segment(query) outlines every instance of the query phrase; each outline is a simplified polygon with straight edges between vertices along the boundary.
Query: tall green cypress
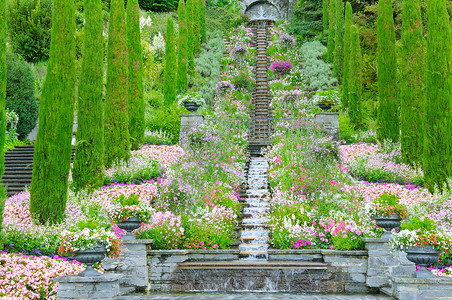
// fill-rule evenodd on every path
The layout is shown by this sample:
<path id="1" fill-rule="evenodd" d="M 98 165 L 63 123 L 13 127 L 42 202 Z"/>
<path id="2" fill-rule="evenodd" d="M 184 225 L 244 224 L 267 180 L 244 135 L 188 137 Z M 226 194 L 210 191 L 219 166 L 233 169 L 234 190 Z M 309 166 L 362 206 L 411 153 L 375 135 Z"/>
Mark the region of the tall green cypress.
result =
<path id="1" fill-rule="evenodd" d="M 176 62 L 175 39 L 175 35 L 173 21 L 171 17 L 168 17 L 167 22 L 166 40 L 166 44 L 164 76 L 164 104 L 167 106 L 174 102 L 176 97 Z"/>
<path id="2" fill-rule="evenodd" d="M 355 128 L 359 128 L 362 123 L 362 121 L 360 105 L 362 93 L 362 60 L 360 42 L 359 31 L 356 25 L 352 25 L 350 34 L 351 46 L 350 53 L 348 78 L 349 86 L 349 93 L 348 97 L 349 101 L 349 113 L 350 121 L 354 124 Z"/>
<path id="3" fill-rule="evenodd" d="M 68 179 L 72 149 L 71 144 L 74 114 L 75 78 L 75 12 L 74 1 L 53 0 L 51 40 L 50 51 L 46 77 L 44 84 L 40 103 L 39 126 L 35 146 L 30 201 L 30 211 L 42 223 L 46 222 L 55 223 L 63 220 L 66 205 L 68 185 Z"/>
<path id="4" fill-rule="evenodd" d="M 333 69 L 333 74 L 340 82 L 342 77 L 343 57 L 344 56 L 343 52 L 344 42 L 344 4 L 342 0 L 337 0 L 336 3 L 335 31 L 335 46 L 334 50 Z"/>
<path id="5" fill-rule="evenodd" d="M 400 85 L 401 117 L 401 148 L 403 161 L 408 164 L 422 161 L 423 145 L 422 112 L 425 99 L 425 84 L 424 80 L 425 64 L 424 44 L 422 30 L 422 25 L 420 7 L 418 0 L 404 0 L 403 3 L 401 48 Z"/>
<path id="6" fill-rule="evenodd" d="M 328 22 L 329 24 L 328 15 L 328 4 L 329 0 L 323 0 L 322 12 L 323 14 L 322 20 L 323 22 L 323 29 L 324 31 L 328 29 Z"/>
<path id="7" fill-rule="evenodd" d="M 205 43 L 207 39 L 206 26 L 206 5 L 205 0 L 198 0 L 199 6 L 199 10 L 200 30 L 200 35 L 201 43 Z"/>
<path id="8" fill-rule="evenodd" d="M 128 159 L 130 154 L 127 106 L 128 80 L 128 63 L 127 54 L 125 17 L 124 0 L 112 0 L 110 8 L 109 33 L 108 38 L 107 63 L 107 75 L 106 98 L 104 109 L 104 115 L 105 160 L 105 164 L 108 168 L 115 162 L 124 161 Z"/>
<path id="9" fill-rule="evenodd" d="M 140 14 L 138 0 L 129 0 L 127 3 L 127 39 L 128 61 L 128 80 L 127 109 L 129 120 L 129 131 L 132 149 L 136 150 L 143 142 L 145 127 L 144 122 L 145 114 L 144 107 L 143 84 L 143 57 L 141 45 L 140 24 Z"/>
<path id="10" fill-rule="evenodd" d="M 193 0 L 191 1 L 192 5 L 193 23 L 193 53 L 195 54 L 199 53 L 200 49 L 201 42 L 200 33 L 200 27 L 199 6 L 199 2 L 203 0 Z"/>
<path id="11" fill-rule="evenodd" d="M 6 123 L 5 108 L 6 86 L 6 34 L 7 30 L 6 13 L 6 0 L 0 0 L 0 232 L 2 231 L 2 227 L 4 208 L 6 197 L 6 192 L 1 179 L 3 175 L 4 171 L 4 147 L 5 139 Z"/>
<path id="12" fill-rule="evenodd" d="M 378 74 L 378 94 L 379 98 L 378 119 L 378 125 L 377 136 L 379 141 L 390 140 L 394 142 L 399 141 L 399 118 L 398 113 L 399 109 L 399 105 L 397 97 L 396 76 L 396 64 L 395 37 L 393 15 L 392 0 L 379 0 L 378 9 L 377 32 L 378 48 L 377 52 Z"/>
<path id="13" fill-rule="evenodd" d="M 85 27 L 84 42 L 82 61 L 82 68 L 78 92 L 78 105 L 77 113 L 78 121 L 76 154 L 74 158 L 73 175 L 73 183 L 76 190 L 82 189 L 86 187 L 91 190 L 101 186 L 103 184 L 104 156 L 104 140 L 103 107 L 102 91 L 103 89 L 103 33 L 102 4 L 101 0 L 85 0 L 84 6 L 86 23 Z"/>
<path id="14" fill-rule="evenodd" d="M 194 19 L 193 12 L 193 1 L 195 0 L 186 0 L 186 4 L 185 6 L 186 10 L 187 32 L 186 44 L 187 46 L 187 62 L 188 72 L 191 76 L 193 74 L 195 69 L 194 64 L 194 26 L 193 17 Z"/>
<path id="15" fill-rule="evenodd" d="M 178 42 L 177 53 L 178 51 L 177 60 L 178 65 L 177 68 L 177 93 L 183 94 L 187 89 L 187 44 L 187 29 L 185 7 L 184 0 L 180 0 L 178 8 L 179 33 Z"/>
<path id="16" fill-rule="evenodd" d="M 350 63 L 351 39 L 351 27 L 353 24 L 353 14 L 351 4 L 347 1 L 345 11 L 345 17 L 344 40 L 344 49 L 343 72 L 342 89 L 343 93 L 342 100 L 343 105 L 346 109 L 348 106 L 349 81 L 349 67 Z"/>
<path id="17" fill-rule="evenodd" d="M 446 180 L 452 173 L 452 99 L 452 36 L 449 18 L 446 8 L 446 2 L 442 0 L 429 0 L 427 3 L 427 16 L 428 28 L 427 51 L 426 94 L 427 95 L 424 107 L 424 160 L 423 165 L 425 182 L 430 191 L 436 185 L 441 188 Z"/>
<path id="18" fill-rule="evenodd" d="M 328 62 L 332 63 L 334 60 L 335 39 L 336 35 L 335 31 L 336 29 L 335 19 L 336 17 L 336 0 L 329 0 L 329 9 L 328 13 L 329 19 L 328 36 L 327 51 L 325 57 Z"/>

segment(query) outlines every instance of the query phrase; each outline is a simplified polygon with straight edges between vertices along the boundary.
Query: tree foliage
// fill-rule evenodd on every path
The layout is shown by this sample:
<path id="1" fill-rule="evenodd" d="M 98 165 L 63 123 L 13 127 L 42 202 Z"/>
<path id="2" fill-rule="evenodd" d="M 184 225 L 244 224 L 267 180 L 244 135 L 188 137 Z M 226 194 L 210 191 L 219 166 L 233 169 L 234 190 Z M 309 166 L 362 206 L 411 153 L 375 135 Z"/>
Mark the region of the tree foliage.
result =
<path id="1" fill-rule="evenodd" d="M 377 136 L 379 141 L 390 140 L 394 142 L 399 141 L 399 105 L 397 97 L 396 76 L 396 63 L 395 40 L 392 0 L 379 0 L 378 12 L 377 29 L 378 51 L 377 49 L 378 69 L 378 91 L 379 95 L 378 124 Z"/>
<path id="2" fill-rule="evenodd" d="M 6 64 L 6 34 L 7 30 L 6 25 L 6 0 L 0 0 L 0 232 L 2 231 L 2 227 L 4 208 L 6 197 L 6 192 L 1 179 L 3 175 L 4 171 L 4 149 L 6 126 L 5 104 L 6 90 L 6 71 L 7 73 Z"/>
<path id="3" fill-rule="evenodd" d="M 128 68 L 125 20 L 124 0 L 111 0 L 111 6 L 109 28 L 107 58 L 107 77 L 106 96 L 104 117 L 105 159 L 105 164 L 108 168 L 115 162 L 124 161 L 128 159 L 130 154 L 127 106 L 128 88 Z"/>
<path id="4" fill-rule="evenodd" d="M 200 29 L 200 35 L 201 43 L 205 43 L 207 39 L 206 24 L 206 0 L 198 0 L 199 7 L 199 11 Z"/>
<path id="5" fill-rule="evenodd" d="M 164 102 L 165 106 L 169 106 L 171 103 L 175 102 L 176 94 L 176 63 L 175 40 L 174 25 L 171 17 L 168 17 L 167 21 L 166 44 L 165 58 L 164 81 Z"/>
<path id="6" fill-rule="evenodd" d="M 351 27 L 353 24 L 353 13 L 352 8 L 350 2 L 346 2 L 345 16 L 344 39 L 344 50 L 343 69 L 342 92 L 343 90 L 342 103 L 345 109 L 348 107 L 349 80 L 349 76 L 350 74 L 349 69 L 350 63 L 351 39 Z"/>
<path id="7" fill-rule="evenodd" d="M 186 12 L 185 7 L 184 0 L 180 0 L 178 10 L 179 32 L 177 51 L 177 93 L 183 94 L 187 89 L 187 80 L 188 82 L 187 73 L 187 27 Z"/>
<path id="8" fill-rule="evenodd" d="M 452 173 L 452 115 L 451 117 L 452 106 L 452 36 L 448 12 L 447 13 L 445 1 L 435 0 L 427 0 L 427 8 L 428 28 L 427 51 L 426 94 L 426 99 L 424 107 L 424 161 L 423 165 L 425 182 L 431 192 L 436 184 L 441 189 L 446 180 Z"/>
<path id="9" fill-rule="evenodd" d="M 335 46 L 334 50 L 333 69 L 333 74 L 340 82 L 342 75 L 343 62 L 344 32 L 344 4 L 342 0 L 336 0 L 336 4 L 335 31 Z"/>
<path id="10" fill-rule="evenodd" d="M 192 7 L 193 27 L 193 33 L 192 31 L 193 39 L 193 52 L 194 54 L 198 54 L 200 50 L 201 43 L 200 30 L 200 24 L 199 7 L 200 9 L 199 2 L 203 0 L 192 0 L 191 3 Z"/>
<path id="11" fill-rule="evenodd" d="M 53 5 L 51 42 L 48 69 L 41 97 L 39 120 L 39 128 L 35 145 L 30 201 L 30 211 L 42 223 L 48 222 L 55 223 L 63 220 L 66 205 L 68 184 L 68 179 L 72 149 L 71 143 L 74 112 L 75 72 L 75 42 L 74 38 L 75 28 L 75 10 L 74 1 L 54 0 Z"/>
<path id="12" fill-rule="evenodd" d="M 86 24 L 85 27 L 83 54 L 80 81 L 78 89 L 78 105 L 77 110 L 78 124 L 76 138 L 77 142 L 76 151 L 72 173 L 73 180 L 73 184 L 76 190 L 80 190 L 86 188 L 90 190 L 100 187 L 103 183 L 104 159 L 104 150 L 103 83 L 103 60 L 104 56 L 103 45 L 103 33 L 102 4 L 101 0 L 85 0 L 84 8 Z"/>
<path id="13" fill-rule="evenodd" d="M 348 95 L 349 103 L 349 109 L 348 109 L 350 120 L 354 125 L 355 129 L 362 125 L 361 101 L 362 91 L 362 86 L 361 77 L 362 59 L 361 52 L 359 31 L 356 25 L 352 25 L 350 34 L 351 46 L 350 53 L 348 78 L 349 86 L 349 97 Z"/>
<path id="14" fill-rule="evenodd" d="M 325 57 L 326 61 L 332 63 L 334 60 L 335 39 L 336 35 L 335 33 L 336 29 L 336 0 L 330 0 L 329 3 L 329 13 L 328 11 L 329 21 L 328 36 L 327 51 Z"/>
<path id="15" fill-rule="evenodd" d="M 195 0 L 186 0 L 186 6 L 185 6 L 187 26 L 187 40 L 186 38 L 187 46 L 187 64 L 188 72 L 191 76 L 194 72 L 194 25 L 193 1 Z"/>
<path id="16" fill-rule="evenodd" d="M 324 31 L 328 29 L 328 10 L 329 0 L 323 0 L 322 9 L 322 13 L 323 29 Z"/>

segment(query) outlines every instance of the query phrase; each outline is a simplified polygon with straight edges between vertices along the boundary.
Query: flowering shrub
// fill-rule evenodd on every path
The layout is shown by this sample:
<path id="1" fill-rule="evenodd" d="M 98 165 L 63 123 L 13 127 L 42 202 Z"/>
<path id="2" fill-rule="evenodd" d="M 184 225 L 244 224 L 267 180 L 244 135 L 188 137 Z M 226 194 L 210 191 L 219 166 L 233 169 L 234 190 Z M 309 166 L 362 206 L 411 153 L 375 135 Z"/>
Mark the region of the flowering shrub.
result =
<path id="1" fill-rule="evenodd" d="M 194 92 L 190 92 L 182 96 L 178 97 L 177 102 L 179 107 L 184 107 L 185 102 L 186 103 L 194 103 L 200 106 L 201 106 L 205 105 L 205 101 L 198 93 Z"/>
<path id="2" fill-rule="evenodd" d="M 291 62 L 289 61 L 276 61 L 272 63 L 269 69 L 273 72 L 278 76 L 282 76 L 287 74 L 290 73 L 291 67 Z"/>
<path id="3" fill-rule="evenodd" d="M 153 160 L 149 159 L 145 157 L 136 156 L 132 156 L 128 162 L 124 163 L 114 164 L 111 168 L 106 170 L 104 178 L 104 184 L 107 185 L 118 182 L 121 183 L 140 183 L 148 180 L 155 179 L 161 175 L 162 171 L 161 167 L 159 163 Z"/>
<path id="4" fill-rule="evenodd" d="M 225 80 L 223 81 L 219 81 L 216 85 L 215 90 L 216 88 L 216 96 L 218 97 L 223 95 L 223 94 L 232 92 L 235 88 L 235 87 L 229 80 Z"/>
<path id="5" fill-rule="evenodd" d="M 340 105 L 341 101 L 340 102 L 339 92 L 335 90 L 330 90 L 325 92 L 321 91 L 318 91 L 315 95 L 312 100 L 313 104 L 335 105 Z"/>
<path id="6" fill-rule="evenodd" d="M 73 275 L 80 273 L 84 268 L 81 264 L 75 261 L 70 261 L 60 258 L 52 258 L 45 256 L 36 257 L 17 254 L 10 254 L 2 251 L 0 255 L 0 298 L 5 299 L 56 299 L 58 283 L 53 282 L 53 278 L 58 276 Z"/>
<path id="7" fill-rule="evenodd" d="M 185 230 L 181 222 L 181 216 L 177 216 L 169 211 L 164 212 L 155 212 L 152 214 L 148 224 L 144 224 L 139 228 L 133 231 L 133 234 L 139 239 L 153 239 L 153 243 L 152 245 L 153 249 L 178 249 L 182 244 L 185 237 L 184 234 Z"/>
<path id="8" fill-rule="evenodd" d="M 150 160 L 159 162 L 163 167 L 168 167 L 172 164 L 177 161 L 180 156 L 185 152 L 181 147 L 177 145 L 173 146 L 162 146 L 148 145 L 144 145 L 140 150 L 131 151 L 131 154 L 140 157 L 144 157 Z"/>
<path id="9" fill-rule="evenodd" d="M 151 216 L 152 210 L 148 203 L 144 202 L 140 203 L 139 198 L 135 194 L 131 194 L 127 199 L 123 194 L 110 205 L 106 207 L 108 215 L 112 223 L 119 223 L 136 216 L 143 222 L 147 222 Z"/>
<path id="10" fill-rule="evenodd" d="M 368 212 L 369 216 L 373 217 L 374 216 L 390 216 L 393 214 L 395 214 L 402 218 L 405 218 L 409 216 L 407 209 L 405 205 L 399 203 L 399 199 L 396 195 L 386 194 L 386 193 L 381 195 L 366 207 Z"/>

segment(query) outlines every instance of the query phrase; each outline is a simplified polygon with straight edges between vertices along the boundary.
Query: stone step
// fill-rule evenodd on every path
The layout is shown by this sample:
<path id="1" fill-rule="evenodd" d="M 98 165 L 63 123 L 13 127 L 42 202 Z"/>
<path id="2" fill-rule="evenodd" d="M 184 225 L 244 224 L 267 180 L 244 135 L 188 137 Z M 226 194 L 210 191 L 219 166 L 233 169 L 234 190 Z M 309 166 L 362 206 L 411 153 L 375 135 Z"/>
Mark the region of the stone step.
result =
<path id="1" fill-rule="evenodd" d="M 248 261 L 240 260 L 238 261 L 202 261 L 194 262 L 196 261 L 178 263 L 179 269 L 247 269 L 251 268 L 264 269 L 317 269 L 324 270 L 328 268 L 326 263 L 306 261 Z"/>
<path id="2" fill-rule="evenodd" d="M 239 253 L 239 257 L 242 258 L 246 258 L 250 257 L 258 259 L 267 259 L 268 255 L 269 254 L 265 251 L 242 251 Z"/>

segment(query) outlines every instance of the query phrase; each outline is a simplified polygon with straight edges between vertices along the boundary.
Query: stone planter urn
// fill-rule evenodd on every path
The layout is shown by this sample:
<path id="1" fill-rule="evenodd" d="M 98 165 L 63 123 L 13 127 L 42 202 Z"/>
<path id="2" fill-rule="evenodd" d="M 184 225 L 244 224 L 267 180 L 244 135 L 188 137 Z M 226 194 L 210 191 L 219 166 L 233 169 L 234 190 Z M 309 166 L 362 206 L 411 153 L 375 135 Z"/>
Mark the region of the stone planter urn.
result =
<path id="1" fill-rule="evenodd" d="M 87 268 L 83 271 L 78 275 L 82 277 L 94 276 L 98 276 L 103 275 L 91 267 L 97 263 L 101 261 L 105 258 L 106 248 L 104 244 L 99 243 L 95 248 L 80 250 L 75 252 L 75 259 L 79 262 L 83 263 L 87 265 Z"/>
<path id="2" fill-rule="evenodd" d="M 133 240 L 137 238 L 130 233 L 134 230 L 140 227 L 142 222 L 138 216 L 134 216 L 134 217 L 129 218 L 122 222 L 120 222 L 117 224 L 119 228 L 120 228 L 127 231 L 126 235 L 123 238 L 123 240 Z"/>
<path id="3" fill-rule="evenodd" d="M 389 216 L 384 216 L 376 215 L 371 218 L 376 221 L 376 225 L 386 230 L 386 231 L 382 236 L 381 238 L 391 238 L 392 235 L 391 230 L 395 228 L 400 226 L 402 218 L 400 218 L 397 214 L 393 214 Z"/>
<path id="4" fill-rule="evenodd" d="M 190 110 L 190 113 L 193 113 L 201 106 L 193 102 L 186 102 L 185 101 L 184 106 L 189 112 Z"/>
<path id="5" fill-rule="evenodd" d="M 424 246 L 420 246 L 408 248 L 404 251 L 407 253 L 407 259 L 415 264 L 420 266 L 420 270 L 416 274 L 416 278 L 433 278 L 436 276 L 427 270 L 427 268 L 438 261 L 441 251 L 434 249 L 429 245 Z"/>
<path id="6" fill-rule="evenodd" d="M 332 107 L 331 104 L 327 104 L 319 103 L 318 106 L 325 112 Z"/>

